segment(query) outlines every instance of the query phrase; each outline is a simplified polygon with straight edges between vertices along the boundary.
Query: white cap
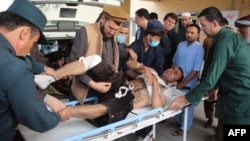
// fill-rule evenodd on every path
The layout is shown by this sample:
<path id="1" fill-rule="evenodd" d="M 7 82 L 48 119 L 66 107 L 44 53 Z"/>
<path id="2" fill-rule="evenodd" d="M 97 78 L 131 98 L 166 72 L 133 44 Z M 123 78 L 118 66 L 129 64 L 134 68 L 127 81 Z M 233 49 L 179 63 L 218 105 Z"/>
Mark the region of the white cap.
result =
<path id="1" fill-rule="evenodd" d="M 191 17 L 191 13 L 187 12 L 184 12 L 180 15 L 183 17 Z"/>

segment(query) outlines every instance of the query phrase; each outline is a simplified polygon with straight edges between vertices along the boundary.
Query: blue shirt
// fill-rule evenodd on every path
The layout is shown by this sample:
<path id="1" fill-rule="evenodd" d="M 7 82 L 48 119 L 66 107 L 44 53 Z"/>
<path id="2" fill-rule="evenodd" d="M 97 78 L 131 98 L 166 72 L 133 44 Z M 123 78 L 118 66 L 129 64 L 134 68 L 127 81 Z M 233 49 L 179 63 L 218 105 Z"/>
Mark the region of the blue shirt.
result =
<path id="1" fill-rule="evenodd" d="M 12 141 L 18 123 L 21 123 L 31 129 L 39 132 L 43 132 L 48 130 L 56 126 L 60 121 L 60 116 L 57 114 L 49 111 L 45 105 L 43 99 L 40 98 L 33 79 L 34 79 L 33 72 L 30 65 L 28 65 L 24 57 L 17 57 L 14 50 L 8 41 L 0 34 L 0 75 L 1 73 L 0 82 L 0 139 L 4 141 Z"/>
<path id="2" fill-rule="evenodd" d="M 200 43 L 197 41 L 190 45 L 189 46 L 187 41 L 183 41 L 178 44 L 177 50 L 174 56 L 173 61 L 177 66 L 182 68 L 184 75 L 184 80 L 192 71 L 196 71 L 199 72 L 201 68 L 201 65 L 203 60 L 204 54 L 204 50 Z M 198 75 L 186 84 L 187 87 L 193 88 L 197 85 Z"/>
<path id="3" fill-rule="evenodd" d="M 161 76 L 163 72 L 163 69 L 164 57 L 162 48 L 160 46 L 154 47 L 150 47 L 146 52 L 143 42 L 140 40 L 136 40 L 129 46 L 134 50 L 138 57 L 138 62 L 143 63 L 143 65 L 150 67 L 156 70 L 157 74 Z"/>

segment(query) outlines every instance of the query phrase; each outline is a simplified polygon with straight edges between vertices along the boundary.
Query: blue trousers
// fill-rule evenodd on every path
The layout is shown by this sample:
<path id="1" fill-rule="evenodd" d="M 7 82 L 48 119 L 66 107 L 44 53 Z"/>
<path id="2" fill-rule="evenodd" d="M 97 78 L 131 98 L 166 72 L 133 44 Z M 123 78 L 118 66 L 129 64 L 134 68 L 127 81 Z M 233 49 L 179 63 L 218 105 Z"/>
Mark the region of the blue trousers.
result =
<path id="1" fill-rule="evenodd" d="M 195 106 L 191 105 L 187 107 L 188 109 L 187 125 L 187 132 L 189 130 L 191 126 L 193 121 L 194 111 L 194 107 Z M 181 113 L 175 116 L 176 118 L 177 123 L 181 125 L 181 128 L 183 131 L 184 127 L 184 108 Z"/>

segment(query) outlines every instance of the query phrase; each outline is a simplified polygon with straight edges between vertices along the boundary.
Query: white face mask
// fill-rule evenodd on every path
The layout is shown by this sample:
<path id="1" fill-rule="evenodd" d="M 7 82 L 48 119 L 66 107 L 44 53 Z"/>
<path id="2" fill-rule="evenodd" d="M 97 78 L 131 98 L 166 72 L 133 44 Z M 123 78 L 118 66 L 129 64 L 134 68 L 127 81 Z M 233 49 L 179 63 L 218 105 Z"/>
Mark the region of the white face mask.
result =
<path id="1" fill-rule="evenodd" d="M 148 44 L 150 47 L 157 47 L 160 43 L 160 41 L 159 41 L 151 40 L 153 41 L 149 41 Z"/>
<path id="2" fill-rule="evenodd" d="M 121 44 L 126 42 L 126 37 L 127 39 L 126 35 L 118 33 L 116 37 L 117 42 Z"/>

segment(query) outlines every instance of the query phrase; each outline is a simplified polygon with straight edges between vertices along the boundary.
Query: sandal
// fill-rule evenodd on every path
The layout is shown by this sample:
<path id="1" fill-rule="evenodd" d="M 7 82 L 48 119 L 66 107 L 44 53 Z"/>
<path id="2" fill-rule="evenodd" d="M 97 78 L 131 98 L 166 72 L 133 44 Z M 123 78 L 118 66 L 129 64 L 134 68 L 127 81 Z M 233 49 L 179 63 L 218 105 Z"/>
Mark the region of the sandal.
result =
<path id="1" fill-rule="evenodd" d="M 172 133 L 173 136 L 182 136 L 183 134 L 183 130 L 179 128 L 180 129 L 178 129 L 173 132 Z"/>
<path id="2" fill-rule="evenodd" d="M 171 128 L 180 127 L 182 125 L 178 124 L 180 123 L 174 122 L 167 125 L 167 126 Z"/>

